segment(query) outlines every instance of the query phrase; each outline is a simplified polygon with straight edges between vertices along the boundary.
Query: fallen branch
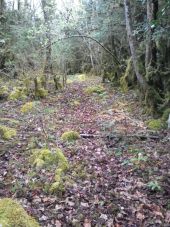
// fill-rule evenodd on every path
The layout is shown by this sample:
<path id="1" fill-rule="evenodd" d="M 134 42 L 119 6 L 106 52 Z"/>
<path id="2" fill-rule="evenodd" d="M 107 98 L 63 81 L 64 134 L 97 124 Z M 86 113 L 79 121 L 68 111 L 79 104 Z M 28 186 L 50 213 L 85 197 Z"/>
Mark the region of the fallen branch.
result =
<path id="1" fill-rule="evenodd" d="M 155 140 L 161 139 L 161 137 L 157 135 L 147 135 L 139 134 L 127 135 L 117 134 L 108 136 L 104 136 L 95 134 L 81 134 L 79 135 L 83 138 L 106 138 L 110 140 L 118 138 L 124 138 L 122 137 L 128 138 L 135 137 L 133 138 L 138 138 L 142 140 L 152 139 Z"/>

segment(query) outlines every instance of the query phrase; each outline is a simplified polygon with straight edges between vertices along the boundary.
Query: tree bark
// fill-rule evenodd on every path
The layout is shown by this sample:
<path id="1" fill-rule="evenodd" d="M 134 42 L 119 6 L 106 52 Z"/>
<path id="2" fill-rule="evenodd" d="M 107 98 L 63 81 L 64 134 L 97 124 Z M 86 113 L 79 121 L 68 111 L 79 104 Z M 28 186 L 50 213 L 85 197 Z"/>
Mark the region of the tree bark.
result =
<path id="1" fill-rule="evenodd" d="M 147 0 L 147 27 L 146 44 L 146 49 L 145 60 L 145 64 L 146 72 L 149 66 L 153 66 L 153 68 L 156 64 L 157 58 L 157 50 L 155 42 L 152 38 L 153 33 L 154 29 L 154 28 L 151 27 L 152 20 L 156 20 L 157 19 L 158 7 L 158 0 Z"/>
<path id="2" fill-rule="evenodd" d="M 46 53 L 45 64 L 44 69 L 44 73 L 45 75 L 49 74 L 53 74 L 52 61 L 52 49 L 51 34 L 50 17 L 50 16 L 46 9 L 48 1 L 46 0 L 41 0 L 43 13 L 44 17 L 45 25 L 46 23 L 46 36 L 47 40 Z"/>
<path id="3" fill-rule="evenodd" d="M 136 76 L 139 83 L 142 89 L 146 90 L 146 83 L 144 77 L 140 74 L 138 61 L 136 51 L 135 41 L 133 35 L 132 21 L 131 17 L 130 2 L 129 0 L 124 0 L 125 15 L 126 25 L 127 34 L 130 50 L 132 58 L 133 65 Z"/>

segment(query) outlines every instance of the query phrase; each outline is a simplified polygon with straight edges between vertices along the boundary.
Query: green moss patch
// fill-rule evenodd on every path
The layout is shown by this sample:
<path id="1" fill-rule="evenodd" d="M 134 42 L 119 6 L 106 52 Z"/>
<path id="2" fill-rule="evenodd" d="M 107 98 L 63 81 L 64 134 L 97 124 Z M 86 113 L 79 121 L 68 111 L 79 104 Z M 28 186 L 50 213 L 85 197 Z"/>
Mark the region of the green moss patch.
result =
<path id="1" fill-rule="evenodd" d="M 103 94 L 105 91 L 104 87 L 100 85 L 96 86 L 92 86 L 85 89 L 85 93 L 90 94 L 94 94 L 92 93 L 97 94 Z"/>
<path id="2" fill-rule="evenodd" d="M 15 87 L 8 97 L 8 100 L 15 100 L 22 99 L 22 100 L 27 98 L 27 89 L 24 87 Z"/>
<path id="3" fill-rule="evenodd" d="M 29 216 L 19 203 L 13 200 L 8 198 L 5 198 L 0 200 L 0 225 L 2 225 L 2 227 L 39 227 L 40 225 L 30 216 Z"/>
<path id="4" fill-rule="evenodd" d="M 28 102 L 24 104 L 21 108 L 21 112 L 23 113 L 27 113 L 31 111 L 35 106 L 35 103 L 33 102 Z"/>
<path id="5" fill-rule="evenodd" d="M 163 119 L 152 119 L 148 121 L 147 124 L 148 128 L 152 130 L 159 130 L 163 128 L 164 128 L 164 124 L 162 120 Z"/>
<path id="6" fill-rule="evenodd" d="M 74 131 L 68 131 L 64 133 L 63 133 L 61 137 L 62 139 L 62 140 L 70 142 L 76 140 L 80 138 L 80 134 L 78 132 Z"/>
<path id="7" fill-rule="evenodd" d="M 69 168 L 69 166 L 67 158 L 66 158 L 61 150 L 57 148 L 56 150 L 52 151 L 51 151 L 48 149 L 37 149 L 33 150 L 33 164 L 38 168 L 46 167 L 48 166 L 55 165 L 56 167 L 54 181 L 51 186 L 50 185 L 49 191 L 53 193 L 54 192 L 61 190 L 63 190 L 62 178 L 64 174 Z"/>
<path id="8" fill-rule="evenodd" d="M 8 96 L 8 87 L 6 86 L 0 86 L 0 99 L 6 99 Z"/>
<path id="9" fill-rule="evenodd" d="M 16 136 L 16 130 L 12 128 L 7 127 L 2 125 L 0 125 L 0 133 L 1 137 L 5 140 L 7 140 L 11 139 L 11 138 Z"/>

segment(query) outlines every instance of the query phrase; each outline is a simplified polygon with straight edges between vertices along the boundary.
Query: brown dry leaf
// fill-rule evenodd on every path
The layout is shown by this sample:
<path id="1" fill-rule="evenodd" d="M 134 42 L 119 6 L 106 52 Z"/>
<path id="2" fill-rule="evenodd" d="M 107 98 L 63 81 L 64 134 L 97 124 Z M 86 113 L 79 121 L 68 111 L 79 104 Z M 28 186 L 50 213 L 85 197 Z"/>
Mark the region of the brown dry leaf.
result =
<path id="1" fill-rule="evenodd" d="M 166 223 L 170 223 L 170 211 L 167 211 L 166 214 L 165 221 Z"/>
<path id="2" fill-rule="evenodd" d="M 55 223 L 55 227 L 61 227 L 62 226 L 60 221 L 56 220 Z"/>
<path id="3" fill-rule="evenodd" d="M 86 227 L 91 227 L 91 221 L 89 219 L 85 219 L 84 222 L 83 226 Z"/>
<path id="4" fill-rule="evenodd" d="M 144 213 L 143 215 L 141 212 L 137 212 L 136 217 L 137 219 L 141 220 L 141 221 L 145 219 Z"/>

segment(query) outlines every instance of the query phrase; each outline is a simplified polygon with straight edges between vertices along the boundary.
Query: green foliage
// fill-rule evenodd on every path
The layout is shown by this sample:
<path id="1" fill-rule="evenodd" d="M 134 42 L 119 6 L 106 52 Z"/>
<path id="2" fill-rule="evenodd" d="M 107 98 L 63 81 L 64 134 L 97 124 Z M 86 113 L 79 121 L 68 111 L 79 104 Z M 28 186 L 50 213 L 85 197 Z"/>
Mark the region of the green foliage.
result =
<path id="1" fill-rule="evenodd" d="M 159 183 L 157 182 L 159 181 L 154 180 L 156 181 L 152 181 L 148 182 L 147 186 L 150 190 L 154 192 L 161 191 L 161 187 Z"/>
<path id="2" fill-rule="evenodd" d="M 61 137 L 62 139 L 62 140 L 70 142 L 76 140 L 80 138 L 80 136 L 78 132 L 74 131 L 68 131 L 64 133 L 63 133 Z"/>
<path id="3" fill-rule="evenodd" d="M 11 138 L 16 136 L 16 130 L 12 128 L 7 127 L 2 125 L 0 125 L 0 133 L 1 137 L 5 140 L 7 140 L 11 139 Z"/>
<path id="4" fill-rule="evenodd" d="M 39 224 L 30 216 L 29 216 L 19 203 L 9 198 L 5 198 L 0 200 L 0 225 L 2 225 L 4 227 L 39 227 Z"/>

